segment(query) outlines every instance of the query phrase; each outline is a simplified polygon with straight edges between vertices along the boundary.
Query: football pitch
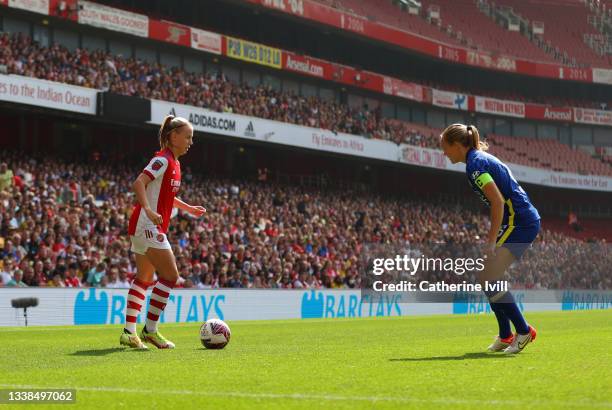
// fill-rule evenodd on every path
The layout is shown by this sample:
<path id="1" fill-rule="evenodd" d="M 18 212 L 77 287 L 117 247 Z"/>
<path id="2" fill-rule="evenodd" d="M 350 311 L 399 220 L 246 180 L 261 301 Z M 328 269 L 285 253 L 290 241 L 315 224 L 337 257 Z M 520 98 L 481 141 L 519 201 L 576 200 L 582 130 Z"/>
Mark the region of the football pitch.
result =
<path id="1" fill-rule="evenodd" d="M 497 331 L 493 315 L 447 316 L 353 319 L 229 322 L 232 332 L 230 344 L 223 350 L 204 350 L 198 338 L 199 324 L 161 324 L 160 331 L 178 346 L 175 350 L 134 351 L 118 345 L 121 326 L 92 326 L 0 328 L 0 388 L 76 388 L 76 404 L 67 408 L 144 408 L 167 409 L 206 408 L 306 408 L 551 408 L 612 408 L 612 310 L 594 311 L 530 313 L 526 317 L 538 330 L 537 340 L 517 356 L 483 353 Z M 12 408 L 43 408 L 49 405 L 20 405 Z"/>

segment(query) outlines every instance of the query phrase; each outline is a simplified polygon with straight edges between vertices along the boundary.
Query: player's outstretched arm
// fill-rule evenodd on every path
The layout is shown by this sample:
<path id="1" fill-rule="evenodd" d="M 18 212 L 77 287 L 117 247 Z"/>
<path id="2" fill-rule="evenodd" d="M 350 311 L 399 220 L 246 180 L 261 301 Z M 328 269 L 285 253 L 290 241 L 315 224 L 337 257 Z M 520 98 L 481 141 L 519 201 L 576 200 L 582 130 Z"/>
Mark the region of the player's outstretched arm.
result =
<path id="1" fill-rule="evenodd" d="M 199 206 L 193 206 L 186 203 L 176 196 L 174 199 L 173 206 L 186 212 L 187 212 L 196 217 L 199 217 L 203 215 L 206 211 L 205 207 Z"/>

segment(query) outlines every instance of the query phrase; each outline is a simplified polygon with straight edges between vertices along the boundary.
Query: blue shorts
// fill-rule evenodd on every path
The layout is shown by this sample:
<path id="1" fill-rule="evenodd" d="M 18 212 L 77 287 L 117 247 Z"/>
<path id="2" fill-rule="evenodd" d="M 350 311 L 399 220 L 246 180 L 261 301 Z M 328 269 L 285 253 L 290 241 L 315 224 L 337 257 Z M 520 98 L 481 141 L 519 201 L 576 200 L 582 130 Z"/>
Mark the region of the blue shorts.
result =
<path id="1" fill-rule="evenodd" d="M 540 229 L 540 219 L 531 224 L 523 226 L 517 226 L 503 225 L 501 228 L 497 238 L 496 245 L 499 247 L 504 247 L 510 250 L 510 252 L 514 255 L 516 259 L 519 259 L 530 246 L 537 236 Z"/>

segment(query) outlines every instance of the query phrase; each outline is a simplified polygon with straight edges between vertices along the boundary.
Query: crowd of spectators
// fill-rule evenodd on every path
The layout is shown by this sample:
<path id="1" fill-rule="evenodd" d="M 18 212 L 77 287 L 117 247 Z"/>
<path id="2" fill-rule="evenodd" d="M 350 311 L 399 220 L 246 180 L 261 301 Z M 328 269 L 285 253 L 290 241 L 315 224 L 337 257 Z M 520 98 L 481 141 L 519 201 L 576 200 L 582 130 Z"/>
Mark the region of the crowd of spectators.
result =
<path id="1" fill-rule="evenodd" d="M 438 203 L 429 203 L 416 199 L 392 199 L 364 193 L 312 191 L 275 183 L 261 177 L 259 182 L 204 179 L 187 171 L 182 195 L 187 201 L 204 205 L 210 211 L 199 221 L 179 213 L 170 235 L 181 274 L 179 286 L 184 288 L 239 287 L 274 288 L 358 287 L 363 266 L 360 256 L 364 245 L 370 243 L 401 243 L 413 246 L 432 241 L 459 243 L 479 241 L 486 230 L 486 222 L 476 212 Z M 134 260 L 126 230 L 128 217 L 134 201 L 129 185 L 138 169 L 127 165 L 65 162 L 57 158 L 33 158 L 23 154 L 2 152 L 0 168 L 0 286 L 109 287 L 127 287 L 134 274 Z M 0 71 L 138 96 L 179 102 L 223 112 L 238 113 L 427 147 L 437 147 L 437 137 L 396 119 L 383 118 L 379 110 L 366 107 L 353 109 L 338 103 L 279 92 L 268 86 L 251 87 L 234 84 L 220 74 L 196 74 L 97 51 L 77 50 L 72 52 L 61 46 L 41 47 L 26 36 L 0 34 Z M 544 230 L 537 245 L 543 250 L 540 256 L 527 260 L 528 269 L 515 268 L 514 279 L 520 286 L 538 288 L 564 287 L 611 288 L 611 261 L 606 242 L 586 243 Z"/>
<path id="2" fill-rule="evenodd" d="M 178 287 L 199 289 L 223 287 L 260 288 L 357 288 L 365 271 L 363 255 L 365 245 L 386 244 L 414 249 L 432 242 L 462 244 L 482 242 L 488 222 L 478 211 L 464 206 L 424 201 L 419 198 L 395 198 L 360 192 L 306 189 L 266 180 L 238 181 L 206 178 L 185 168 L 181 196 L 186 202 L 204 205 L 208 210 L 203 218 L 195 219 L 179 211 L 172 223 L 169 235 L 177 261 L 180 276 Z M 35 157 L 16 152 L 2 152 L 0 181 L 8 181 L 0 191 L 0 286 L 99 287 L 127 287 L 135 273 L 135 262 L 127 232 L 127 223 L 134 201 L 130 186 L 143 164 L 104 164 L 92 161 L 79 163 L 49 156 Z M 537 243 L 538 257 L 527 258 L 528 269 L 517 267 L 512 274 L 513 283 L 529 288 L 612 288 L 612 256 L 605 241 L 585 242 L 544 230 Z M 2 176 L 12 172 L 12 180 Z"/>
<path id="3" fill-rule="evenodd" d="M 71 51 L 59 44 L 43 47 L 26 35 L 2 33 L 0 37 L 0 70 L 10 74 L 16 74 L 87 87 L 109 90 L 120 94 L 158 99 L 207 108 L 219 112 L 229 112 L 320 128 L 372 138 L 386 139 L 399 143 L 417 143 L 421 146 L 437 147 L 437 137 L 430 133 L 417 132 L 412 125 L 398 120 L 383 117 L 379 107 L 363 106 L 352 108 L 344 104 L 315 97 L 303 97 L 291 92 L 282 92 L 264 84 L 255 87 L 231 82 L 222 73 L 208 74 L 189 73 L 179 68 L 170 68 L 163 65 L 103 52 L 78 49 Z M 592 101 L 574 101 L 570 103 L 589 107 L 595 105 L 599 108 L 599 104 Z M 552 99 L 549 103 L 562 103 Z M 495 93 L 494 97 L 504 97 Z"/>
<path id="4" fill-rule="evenodd" d="M 515 285 L 520 287 L 540 289 L 579 289 L 608 290 L 612 289 L 612 254 L 610 245 L 604 240 L 597 240 L 581 241 L 558 232 L 543 230 L 531 251 L 531 257 L 527 257 L 519 264 L 509 269 L 509 276 L 516 278 Z"/>

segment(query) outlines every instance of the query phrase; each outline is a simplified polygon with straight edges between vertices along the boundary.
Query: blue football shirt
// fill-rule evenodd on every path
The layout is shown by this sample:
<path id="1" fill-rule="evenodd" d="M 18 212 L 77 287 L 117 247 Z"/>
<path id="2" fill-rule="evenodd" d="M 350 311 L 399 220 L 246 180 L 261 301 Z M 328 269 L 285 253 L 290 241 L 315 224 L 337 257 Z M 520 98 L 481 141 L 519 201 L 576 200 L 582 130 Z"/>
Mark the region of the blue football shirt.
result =
<path id="1" fill-rule="evenodd" d="M 491 181 L 495 182 L 504 199 L 504 213 L 502 225 L 519 226 L 526 226 L 531 224 L 540 219 L 540 215 L 531 202 L 527 194 L 515 179 L 510 169 L 496 157 L 484 151 L 473 149 L 467 152 L 466 167 L 466 171 L 469 182 L 472 188 L 489 207 L 491 205 L 484 194 L 483 189 L 484 185 Z"/>

